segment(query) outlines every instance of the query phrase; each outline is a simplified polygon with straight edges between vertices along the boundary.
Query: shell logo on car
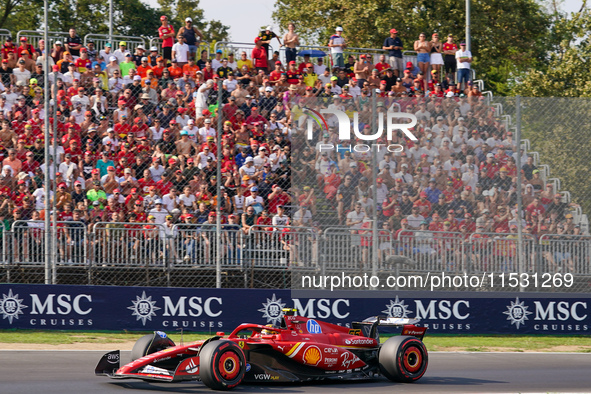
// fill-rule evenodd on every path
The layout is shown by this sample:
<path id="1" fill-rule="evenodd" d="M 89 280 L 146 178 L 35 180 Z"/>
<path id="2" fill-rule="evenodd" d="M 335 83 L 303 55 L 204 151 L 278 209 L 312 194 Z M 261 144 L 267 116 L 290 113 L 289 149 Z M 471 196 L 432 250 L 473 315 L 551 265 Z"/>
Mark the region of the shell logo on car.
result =
<path id="1" fill-rule="evenodd" d="M 306 364 L 311 365 L 316 365 L 320 362 L 321 358 L 321 352 L 319 348 L 315 346 L 311 346 L 306 349 L 306 350 L 303 355 L 303 359 Z"/>

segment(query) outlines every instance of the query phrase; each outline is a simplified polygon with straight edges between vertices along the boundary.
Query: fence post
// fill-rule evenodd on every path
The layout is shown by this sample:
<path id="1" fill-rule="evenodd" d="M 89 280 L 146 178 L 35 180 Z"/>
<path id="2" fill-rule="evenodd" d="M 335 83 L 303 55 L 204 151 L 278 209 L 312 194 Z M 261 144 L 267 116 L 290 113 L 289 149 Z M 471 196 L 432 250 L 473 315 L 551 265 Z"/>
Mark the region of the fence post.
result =
<path id="1" fill-rule="evenodd" d="M 521 148 L 521 98 L 518 94 L 516 97 L 516 131 L 517 149 L 516 166 L 518 170 L 516 171 L 517 181 L 517 205 L 518 218 L 517 222 L 518 238 L 518 257 L 519 273 L 524 272 L 524 259 L 523 238 L 522 219 L 521 215 L 523 211 L 522 196 L 522 191 L 521 187 L 522 183 L 522 178 L 521 167 L 522 169 L 520 146 Z M 520 292 L 526 291 L 525 290 L 520 280 Z"/>

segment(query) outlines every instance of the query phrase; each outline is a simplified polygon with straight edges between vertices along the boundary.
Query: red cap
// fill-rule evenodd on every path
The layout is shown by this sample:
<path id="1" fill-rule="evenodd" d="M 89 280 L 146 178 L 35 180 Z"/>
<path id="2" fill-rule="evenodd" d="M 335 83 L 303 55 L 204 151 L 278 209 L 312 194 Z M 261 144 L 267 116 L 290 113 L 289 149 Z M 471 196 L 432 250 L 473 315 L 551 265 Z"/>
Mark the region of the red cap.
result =
<path id="1" fill-rule="evenodd" d="M 87 49 L 86 48 L 82 48 L 81 47 L 80 52 L 87 52 Z"/>
<path id="2" fill-rule="evenodd" d="M 260 37 L 256 37 L 254 40 L 255 43 L 260 41 L 262 39 Z"/>
<path id="3" fill-rule="evenodd" d="M 187 158 L 187 163 L 193 163 L 194 162 L 193 158 L 189 158 L 188 160 Z"/>
<path id="4" fill-rule="evenodd" d="M 292 60 L 292 61 L 289 62 L 289 66 L 290 65 L 294 64 L 295 66 L 296 62 Z"/>
<path id="5" fill-rule="evenodd" d="M 65 182 L 62 182 L 58 184 L 58 187 L 65 187 L 63 188 L 67 187 L 67 184 Z"/>
<path id="6" fill-rule="evenodd" d="M 214 212 L 210 212 L 208 216 L 211 217 L 215 217 L 216 215 L 216 213 Z"/>
<path id="7" fill-rule="evenodd" d="M 390 31 L 391 35 L 393 33 L 397 33 L 399 32 L 395 29 L 391 29 Z"/>
<path id="8" fill-rule="evenodd" d="M 113 193 L 120 193 L 120 189 L 117 188 L 113 190 Z"/>
<path id="9" fill-rule="evenodd" d="M 99 169 L 96 169 L 96 168 L 92 170 L 91 173 L 92 174 L 97 174 L 99 173 Z"/>
<path id="10" fill-rule="evenodd" d="M 176 162 L 177 161 L 173 158 L 170 158 L 168 161 L 169 164 L 175 164 Z"/>
<path id="11" fill-rule="evenodd" d="M 277 66 L 277 64 L 281 65 L 281 61 L 276 61 L 275 63 Z"/>
<path id="12" fill-rule="evenodd" d="M 202 115 L 205 116 L 211 115 L 211 113 L 208 109 L 204 109 L 202 112 Z"/>
<path id="13" fill-rule="evenodd" d="M 114 166 L 109 166 L 108 165 L 107 170 L 115 170 Z"/>
<path id="14" fill-rule="evenodd" d="M 160 17 L 161 22 L 163 20 L 167 20 L 167 17 L 163 15 L 163 16 Z"/>
<path id="15" fill-rule="evenodd" d="M 137 193 L 137 188 L 132 188 L 131 191 L 131 193 Z"/>
<path id="16" fill-rule="evenodd" d="M 377 178 L 376 181 L 378 183 L 382 183 L 383 181 L 383 179 L 381 178 Z"/>

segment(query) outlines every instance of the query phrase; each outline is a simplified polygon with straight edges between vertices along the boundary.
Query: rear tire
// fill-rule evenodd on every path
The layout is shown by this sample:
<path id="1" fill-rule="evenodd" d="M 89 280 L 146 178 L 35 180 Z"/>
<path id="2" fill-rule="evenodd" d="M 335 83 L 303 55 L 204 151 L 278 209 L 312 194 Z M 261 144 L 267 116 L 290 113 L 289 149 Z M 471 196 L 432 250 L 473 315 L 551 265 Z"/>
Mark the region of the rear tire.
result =
<path id="1" fill-rule="evenodd" d="M 131 360 L 134 361 L 149 354 L 154 353 L 175 345 L 173 341 L 169 338 L 167 336 L 163 338 L 159 333 L 155 332 L 152 334 L 148 334 L 144 336 L 137 340 L 132 349 L 131 354 Z"/>
<path id="2" fill-rule="evenodd" d="M 217 340 L 208 343 L 200 350 L 200 370 L 199 374 L 203 383 L 210 388 L 216 390 L 229 390 L 240 384 L 244 377 L 246 370 L 246 363 L 244 354 L 241 348 L 235 342 L 224 340 Z"/>
<path id="3" fill-rule="evenodd" d="M 428 364 L 428 354 L 425 346 L 422 341 L 414 337 L 408 336 L 399 336 L 388 339 L 381 347 L 379 353 L 379 366 L 382 374 L 392 381 L 397 382 L 410 383 L 418 380 L 425 374 Z"/>

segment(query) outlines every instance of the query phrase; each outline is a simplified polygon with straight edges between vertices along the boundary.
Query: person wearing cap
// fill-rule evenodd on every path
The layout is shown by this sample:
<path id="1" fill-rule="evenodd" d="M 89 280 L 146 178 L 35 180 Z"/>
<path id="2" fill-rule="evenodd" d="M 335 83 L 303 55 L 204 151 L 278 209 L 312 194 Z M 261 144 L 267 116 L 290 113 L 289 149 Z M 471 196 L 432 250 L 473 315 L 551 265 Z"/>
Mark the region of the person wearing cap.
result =
<path id="1" fill-rule="evenodd" d="M 385 39 L 383 45 L 382 49 L 388 51 L 388 62 L 390 66 L 394 71 L 394 74 L 398 77 L 402 77 L 403 73 L 403 55 L 402 57 L 403 44 L 402 40 L 398 36 L 398 31 L 394 28 L 390 30 L 390 36 Z"/>
<path id="2" fill-rule="evenodd" d="M 372 70 L 375 68 L 367 58 L 366 54 L 361 54 L 358 61 L 357 59 L 354 64 L 353 69 L 355 77 L 362 86 L 364 85 L 365 81 L 369 79 Z M 340 70 L 339 73 L 340 74 L 344 71 Z M 344 86 L 339 83 L 338 84 L 342 87 Z"/>
<path id="3" fill-rule="evenodd" d="M 160 16 L 161 25 L 158 30 L 159 37 L 162 41 L 162 47 L 163 55 L 164 59 L 171 60 L 172 58 L 172 48 L 174 44 L 174 40 L 176 36 L 174 28 L 171 24 L 170 26 L 167 16 Z"/>
<path id="4" fill-rule="evenodd" d="M 466 89 L 467 84 L 471 81 L 471 71 L 470 73 L 472 59 L 472 55 L 470 51 L 466 47 L 466 43 L 462 42 L 460 45 L 460 49 L 455 53 L 455 57 L 457 62 L 457 70 L 458 78 L 457 83 L 462 87 L 459 89 L 463 90 Z"/>
<path id="5" fill-rule="evenodd" d="M 188 61 L 190 49 L 188 45 L 183 41 L 185 40 L 184 36 L 179 33 L 176 38 L 177 38 L 177 42 L 173 45 L 172 50 L 172 59 L 176 60 L 178 66 L 183 67 Z"/>
<path id="6" fill-rule="evenodd" d="M 268 63 L 267 52 L 262 45 L 262 41 L 260 37 L 256 37 L 254 41 L 255 45 L 251 53 L 251 58 L 253 59 L 254 67 L 258 72 L 262 71 L 266 74 L 268 67 Z"/>
<path id="7" fill-rule="evenodd" d="M 125 52 L 123 56 L 123 60 L 119 62 L 119 67 L 121 71 L 121 76 L 124 78 L 129 75 L 130 75 L 130 69 L 136 69 L 136 66 L 132 59 L 132 57 L 130 53 L 129 52 Z"/>
<path id="8" fill-rule="evenodd" d="M 270 52 L 269 51 L 269 46 L 273 38 L 277 39 L 277 42 L 278 40 L 280 46 L 283 46 L 283 42 L 282 44 L 280 37 L 275 34 L 272 30 L 272 26 L 266 26 L 265 28 L 260 31 L 257 37 L 257 38 L 261 39 L 259 40 L 260 44 L 265 52 L 266 53 Z M 254 55 L 253 58 L 254 60 Z M 267 71 L 266 69 L 265 72 Z"/>
<path id="9" fill-rule="evenodd" d="M 331 35 L 328 44 L 330 48 L 334 67 L 344 68 L 345 66 L 343 54 L 344 50 L 347 46 L 346 39 L 342 35 L 343 31 L 342 27 L 338 26 L 335 30 L 335 34 Z"/>

